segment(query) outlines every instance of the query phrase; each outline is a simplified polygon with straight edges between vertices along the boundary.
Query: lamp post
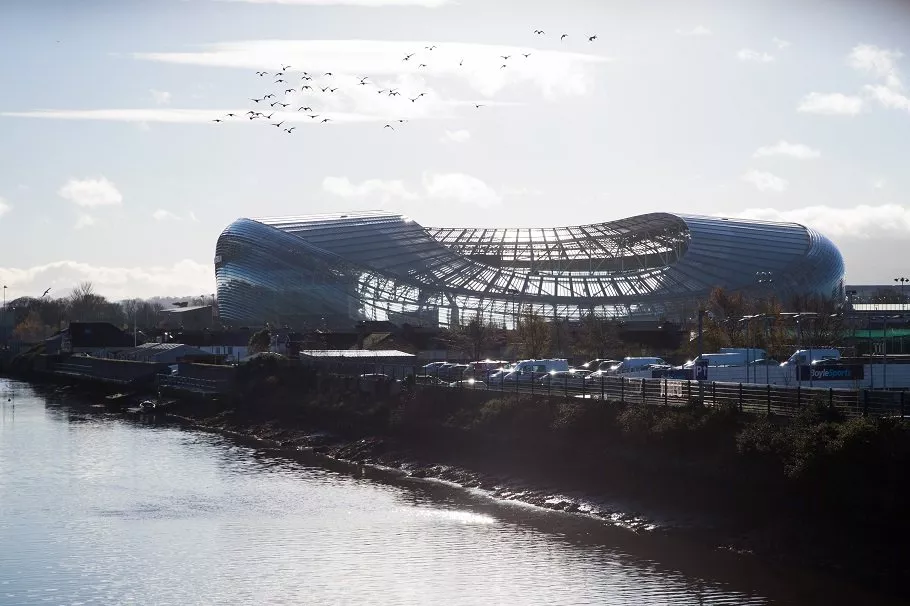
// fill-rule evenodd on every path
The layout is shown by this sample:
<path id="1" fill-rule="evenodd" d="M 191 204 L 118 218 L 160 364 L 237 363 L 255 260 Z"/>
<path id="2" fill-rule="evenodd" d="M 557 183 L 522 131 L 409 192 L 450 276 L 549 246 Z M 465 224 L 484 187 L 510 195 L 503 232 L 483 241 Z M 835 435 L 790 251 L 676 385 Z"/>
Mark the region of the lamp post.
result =
<path id="1" fill-rule="evenodd" d="M 904 284 L 910 281 L 910 279 L 903 277 L 893 278 L 895 282 L 900 284 L 900 302 L 903 303 L 905 302 L 904 295 Z"/>

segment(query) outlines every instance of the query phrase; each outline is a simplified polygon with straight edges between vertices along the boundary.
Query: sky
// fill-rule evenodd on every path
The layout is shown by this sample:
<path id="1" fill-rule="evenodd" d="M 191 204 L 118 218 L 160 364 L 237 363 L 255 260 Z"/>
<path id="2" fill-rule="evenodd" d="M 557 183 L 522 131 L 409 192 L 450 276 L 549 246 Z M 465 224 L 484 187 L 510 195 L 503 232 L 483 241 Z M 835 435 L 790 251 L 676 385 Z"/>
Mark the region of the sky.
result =
<path id="1" fill-rule="evenodd" d="M 201 295 L 214 293 L 214 246 L 220 232 L 236 218 L 382 209 L 403 213 L 425 226 L 547 226 L 585 224 L 659 211 L 793 221 L 814 227 L 834 240 L 845 256 L 848 284 L 887 283 L 910 274 L 910 36 L 910 4 L 896 0 L 577 1 L 491 0 L 6 0 L 0 3 L 0 91 L 0 275 L 8 300 L 24 295 L 62 296 L 86 279 L 108 298 Z M 275 115 L 250 120 L 247 110 Z"/>

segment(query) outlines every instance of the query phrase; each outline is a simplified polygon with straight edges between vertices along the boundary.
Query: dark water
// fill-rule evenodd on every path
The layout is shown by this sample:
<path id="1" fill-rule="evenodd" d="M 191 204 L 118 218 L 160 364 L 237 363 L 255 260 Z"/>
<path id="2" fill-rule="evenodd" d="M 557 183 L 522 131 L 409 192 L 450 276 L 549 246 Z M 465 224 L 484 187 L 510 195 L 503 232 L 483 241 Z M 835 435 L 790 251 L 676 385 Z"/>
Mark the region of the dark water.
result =
<path id="1" fill-rule="evenodd" d="M 408 479 L 380 470 L 295 458 L 208 433 L 138 423 L 44 399 L 22 383 L 0 382 L 0 604 L 684 604 L 869 604 L 873 598 L 808 577 L 767 569 L 752 558 L 698 548 L 675 540 L 614 528 L 596 520 L 494 501 L 480 494 L 437 483 Z"/>

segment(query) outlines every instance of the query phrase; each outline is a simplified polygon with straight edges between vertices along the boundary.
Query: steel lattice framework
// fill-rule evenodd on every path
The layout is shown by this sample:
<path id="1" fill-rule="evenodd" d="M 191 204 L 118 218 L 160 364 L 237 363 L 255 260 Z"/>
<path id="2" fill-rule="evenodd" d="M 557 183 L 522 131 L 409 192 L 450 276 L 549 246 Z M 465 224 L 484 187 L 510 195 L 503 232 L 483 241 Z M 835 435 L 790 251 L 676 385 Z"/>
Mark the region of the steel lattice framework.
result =
<path id="1" fill-rule="evenodd" d="M 844 263 L 838 249 L 821 234 L 798 224 L 654 213 L 609 222 L 570 227 L 503 229 L 465 228 L 426 228 L 401 215 L 376 211 L 355 213 L 237 220 L 223 231 L 216 246 L 216 273 L 221 319 L 230 322 L 260 323 L 264 321 L 298 327 L 347 326 L 361 318 L 417 324 L 456 324 L 478 314 L 486 320 L 512 327 L 517 317 L 530 309 L 546 317 L 578 318 L 589 313 L 605 316 L 689 316 L 696 301 L 704 299 L 713 287 L 787 295 L 812 293 L 836 297 L 843 288 Z"/>

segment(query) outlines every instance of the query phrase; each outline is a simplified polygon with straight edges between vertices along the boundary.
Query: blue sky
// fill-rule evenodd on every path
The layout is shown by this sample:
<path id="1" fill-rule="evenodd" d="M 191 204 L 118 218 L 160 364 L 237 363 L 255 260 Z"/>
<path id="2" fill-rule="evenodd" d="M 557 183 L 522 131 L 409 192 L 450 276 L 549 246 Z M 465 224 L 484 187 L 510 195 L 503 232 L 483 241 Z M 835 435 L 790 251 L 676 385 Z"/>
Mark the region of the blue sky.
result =
<path id="1" fill-rule="evenodd" d="M 235 218 L 382 208 L 404 212 L 424 225 L 521 226 L 592 223 L 655 210 L 797 221 L 820 229 L 841 246 L 851 283 L 887 282 L 908 275 L 910 159 L 910 7 L 895 1 L 550 2 L 450 0 L 198 0 L 114 1 L 7 0 L 0 5 L 0 37 L 11 52 L 0 54 L 0 133 L 0 238 L 6 244 L 0 274 L 10 297 L 52 290 L 58 297 L 85 279 L 111 297 L 213 293 L 213 249 L 219 232 Z M 241 118 L 213 124 L 227 112 L 245 113 L 267 91 L 284 92 L 270 77 L 285 61 L 294 87 L 309 83 L 320 87 L 289 95 L 283 128 Z M 315 120 L 293 109 L 312 106 Z M 377 91 L 397 87 L 398 97 Z"/>

